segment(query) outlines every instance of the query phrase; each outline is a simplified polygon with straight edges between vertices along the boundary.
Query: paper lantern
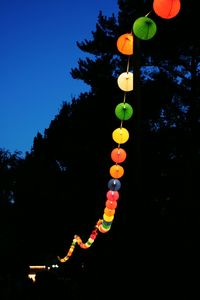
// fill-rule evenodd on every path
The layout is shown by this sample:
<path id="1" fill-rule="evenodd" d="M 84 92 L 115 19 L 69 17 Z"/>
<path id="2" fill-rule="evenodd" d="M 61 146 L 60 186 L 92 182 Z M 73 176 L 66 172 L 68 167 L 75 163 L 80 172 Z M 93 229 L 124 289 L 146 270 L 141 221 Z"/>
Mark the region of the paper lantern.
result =
<path id="1" fill-rule="evenodd" d="M 111 153 L 111 159 L 116 163 L 121 163 L 125 161 L 127 155 L 125 150 L 119 147 L 118 147 L 114 149 L 113 149 Z"/>
<path id="2" fill-rule="evenodd" d="M 114 215 L 110 216 L 109 216 L 104 213 L 103 216 L 103 220 L 107 221 L 105 222 L 110 222 L 114 219 Z"/>
<path id="3" fill-rule="evenodd" d="M 115 111 L 116 116 L 121 120 L 127 120 L 131 118 L 133 114 L 133 109 L 131 105 L 127 103 L 121 102 L 123 103 L 120 103 L 116 106 Z"/>
<path id="4" fill-rule="evenodd" d="M 120 189 L 121 187 L 121 182 L 117 179 L 113 179 L 113 178 L 109 180 L 108 184 L 108 188 L 111 190 L 116 191 Z"/>
<path id="5" fill-rule="evenodd" d="M 179 13 L 181 6 L 180 0 L 154 0 L 153 5 L 153 9 L 156 14 L 160 17 L 166 19 L 170 19 L 174 17 Z"/>
<path id="6" fill-rule="evenodd" d="M 106 203 L 106 207 L 109 209 L 113 209 L 111 210 L 116 209 L 117 205 L 117 201 L 115 201 L 107 200 Z"/>
<path id="7" fill-rule="evenodd" d="M 108 228 L 104 228 L 106 227 L 102 224 L 99 226 L 99 230 L 101 233 L 105 233 L 109 231 L 111 227 L 112 226 L 108 226 Z"/>
<path id="8" fill-rule="evenodd" d="M 133 31 L 135 35 L 136 36 L 140 39 L 144 40 L 148 40 L 152 38 L 156 34 L 157 28 L 156 23 L 150 18 L 145 16 L 137 19 L 136 20 L 133 25 Z"/>
<path id="9" fill-rule="evenodd" d="M 111 177 L 116 178 L 121 178 L 124 174 L 124 168 L 122 166 L 115 164 L 117 165 L 113 165 L 110 169 L 110 173 Z"/>
<path id="10" fill-rule="evenodd" d="M 119 195 L 118 191 L 115 191 L 109 190 L 106 195 L 108 200 L 117 201 L 119 199 Z"/>
<path id="11" fill-rule="evenodd" d="M 112 137 L 115 142 L 119 144 L 123 144 L 127 142 L 129 138 L 129 134 L 128 130 L 122 127 L 115 129 L 112 134 Z"/>
<path id="12" fill-rule="evenodd" d="M 95 240 L 90 237 L 87 242 L 87 243 L 91 245 L 94 241 Z"/>
<path id="13" fill-rule="evenodd" d="M 106 207 L 105 206 L 104 213 L 109 216 L 116 214 L 115 213 L 115 209 L 110 209 Z"/>
<path id="14" fill-rule="evenodd" d="M 103 220 L 102 224 L 103 228 L 108 229 L 111 227 L 113 220 L 108 222 L 108 221 Z"/>
<path id="15" fill-rule="evenodd" d="M 131 72 L 122 72 L 124 73 L 120 74 L 117 80 L 118 85 L 120 89 L 126 92 L 132 91 L 133 89 L 133 73 Z"/>
<path id="16" fill-rule="evenodd" d="M 97 234 L 93 234 L 93 232 L 90 236 L 90 238 L 92 238 L 94 240 L 96 238 Z"/>
<path id="17" fill-rule="evenodd" d="M 123 54 L 128 55 L 132 55 L 133 53 L 133 34 L 131 33 L 126 33 L 122 35 L 117 39 L 117 49 Z"/>

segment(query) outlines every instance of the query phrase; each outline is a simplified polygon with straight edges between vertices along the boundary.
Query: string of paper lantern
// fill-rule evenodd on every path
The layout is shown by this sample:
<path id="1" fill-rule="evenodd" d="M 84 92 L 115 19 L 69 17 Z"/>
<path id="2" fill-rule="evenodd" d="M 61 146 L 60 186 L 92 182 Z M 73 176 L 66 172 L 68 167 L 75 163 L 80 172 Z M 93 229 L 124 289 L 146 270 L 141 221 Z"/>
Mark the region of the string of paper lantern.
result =
<path id="1" fill-rule="evenodd" d="M 106 199 L 105 206 L 102 219 L 99 219 L 91 233 L 88 239 L 84 244 L 80 236 L 74 234 L 74 237 L 70 247 L 66 255 L 62 258 L 58 255 L 58 260 L 62 263 L 67 261 L 72 255 L 77 244 L 84 249 L 88 249 L 92 245 L 96 238 L 98 234 L 98 232 L 105 233 L 109 231 L 113 222 L 117 206 L 117 202 L 119 198 L 119 190 L 121 187 L 121 183 L 119 179 L 124 175 L 124 169 L 121 164 L 126 160 L 127 155 L 125 150 L 120 145 L 127 142 L 129 138 L 129 133 L 127 129 L 123 127 L 123 122 L 130 119 L 133 114 L 133 109 L 131 105 L 126 102 L 126 93 L 133 90 L 133 74 L 129 70 L 129 57 L 128 60 L 126 71 L 119 76 L 117 80 L 118 85 L 120 89 L 124 92 L 123 102 L 118 104 L 115 109 L 115 113 L 116 117 L 120 120 L 120 126 L 112 132 L 112 138 L 117 144 L 111 153 L 111 160 L 115 163 L 110 167 L 109 172 L 111 178 L 108 182 L 108 190 L 106 194 Z M 117 43 L 117 47 L 120 52 L 128 56 L 132 55 L 133 41 L 133 34 L 131 33 L 118 38 Z"/>
<path id="2" fill-rule="evenodd" d="M 116 44 L 118 51 L 122 54 L 128 56 L 126 71 L 120 74 L 117 79 L 117 83 L 120 90 L 122 90 L 124 94 L 123 101 L 116 106 L 115 111 L 115 115 L 120 121 L 120 126 L 112 132 L 112 138 L 116 144 L 115 148 L 111 151 L 111 159 L 114 164 L 110 168 L 109 173 L 111 177 L 107 185 L 108 189 L 106 196 L 105 206 L 102 219 L 98 220 L 89 236 L 88 240 L 84 243 L 79 235 L 74 235 L 74 237 L 67 253 L 64 257 L 56 256 L 61 263 L 67 262 L 72 255 L 77 244 L 83 249 L 89 249 L 94 242 L 99 232 L 106 233 L 111 229 L 119 199 L 119 191 L 121 187 L 121 183 L 119 179 L 124 175 L 124 168 L 121 164 L 126 160 L 127 155 L 122 146 L 124 144 L 129 140 L 129 132 L 124 126 L 124 122 L 130 119 L 133 114 L 133 108 L 126 100 L 127 93 L 133 91 L 134 87 L 134 79 L 133 72 L 129 71 L 130 59 L 134 51 L 134 36 L 142 40 L 148 40 L 154 37 L 157 31 L 157 24 L 150 18 L 149 13 L 146 15 L 138 18 L 134 22 L 130 33 L 125 33 L 118 37 Z M 153 10 L 160 18 L 169 19 L 174 17 L 179 13 L 181 5 L 179 0 L 153 0 Z"/>

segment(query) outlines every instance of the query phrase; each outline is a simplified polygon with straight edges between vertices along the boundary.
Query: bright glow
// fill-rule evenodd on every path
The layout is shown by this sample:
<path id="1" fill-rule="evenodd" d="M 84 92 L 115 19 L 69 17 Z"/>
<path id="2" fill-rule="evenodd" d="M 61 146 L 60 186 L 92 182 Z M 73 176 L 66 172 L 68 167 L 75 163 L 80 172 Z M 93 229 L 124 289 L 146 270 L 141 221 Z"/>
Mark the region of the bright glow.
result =
<path id="1" fill-rule="evenodd" d="M 36 274 L 35 273 L 33 274 L 28 274 L 28 278 L 29 278 L 34 281 L 33 282 L 37 281 L 36 280 Z"/>
<path id="2" fill-rule="evenodd" d="M 30 265 L 29 268 L 32 269 L 46 269 L 46 266 L 44 265 Z"/>
<path id="3" fill-rule="evenodd" d="M 57 268 L 60 267 L 56 264 L 53 264 L 52 267 L 53 268 Z"/>

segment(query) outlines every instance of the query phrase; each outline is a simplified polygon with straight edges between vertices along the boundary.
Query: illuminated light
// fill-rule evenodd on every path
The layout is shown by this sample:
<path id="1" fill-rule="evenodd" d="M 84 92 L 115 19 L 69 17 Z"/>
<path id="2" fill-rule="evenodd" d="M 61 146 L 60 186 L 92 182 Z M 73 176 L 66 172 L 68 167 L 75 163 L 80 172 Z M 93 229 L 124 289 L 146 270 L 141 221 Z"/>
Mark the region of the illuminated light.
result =
<path id="1" fill-rule="evenodd" d="M 179 12 L 181 8 L 181 5 L 180 0 L 154 0 L 153 3 L 153 9 L 156 14 L 160 17 L 166 19 L 170 19 L 176 16 Z"/>
<path id="2" fill-rule="evenodd" d="M 115 209 L 110 209 L 106 207 L 105 206 L 104 212 L 106 215 L 111 216 L 115 214 Z"/>
<path id="3" fill-rule="evenodd" d="M 131 118 L 133 114 L 133 109 L 131 105 L 127 103 L 122 102 L 117 105 L 115 109 L 115 113 L 118 118 L 123 121 L 127 120 Z"/>
<path id="4" fill-rule="evenodd" d="M 114 165 L 110 167 L 110 173 L 111 177 L 116 178 L 121 178 L 124 174 L 124 168 L 120 165 L 116 164 L 118 165 Z"/>
<path id="5" fill-rule="evenodd" d="M 114 219 L 114 215 L 112 216 L 107 216 L 104 212 L 103 217 L 103 219 L 107 222 L 109 222 L 113 220 Z"/>
<path id="6" fill-rule="evenodd" d="M 86 243 L 86 244 L 89 248 L 91 246 L 93 242 L 90 242 L 89 239 Z"/>
<path id="7" fill-rule="evenodd" d="M 30 265 L 29 268 L 32 269 L 38 269 L 36 270 L 41 269 L 46 269 L 46 266 L 44 265 Z"/>
<path id="8" fill-rule="evenodd" d="M 56 264 L 53 264 L 52 267 L 53 268 L 57 268 L 60 267 Z"/>
<path id="9" fill-rule="evenodd" d="M 89 237 L 88 241 L 91 245 L 94 241 L 94 239 L 90 238 Z"/>
<path id="10" fill-rule="evenodd" d="M 119 199 L 119 195 L 118 191 L 115 191 L 109 190 L 106 195 L 108 200 L 117 201 Z"/>
<path id="11" fill-rule="evenodd" d="M 34 283 L 36 280 L 36 274 L 35 273 L 33 274 L 28 274 L 28 278 L 30 278 Z"/>
<path id="12" fill-rule="evenodd" d="M 111 190 L 116 191 L 120 189 L 121 187 L 121 182 L 117 179 L 113 179 L 113 178 L 109 180 L 108 184 L 108 188 Z"/>
<path id="13" fill-rule="evenodd" d="M 109 231 L 111 227 L 111 226 L 108 228 L 107 229 L 105 228 L 101 225 L 99 226 L 99 230 L 101 233 L 105 233 Z"/>
<path id="14" fill-rule="evenodd" d="M 132 55 L 133 53 L 133 34 L 131 33 L 126 33 L 122 35 L 117 39 L 117 49 L 123 54 L 128 55 Z"/>
<path id="15" fill-rule="evenodd" d="M 102 223 L 102 228 L 107 231 L 110 230 L 111 226 L 112 225 L 105 225 L 105 223 Z M 110 222 L 111 224 L 113 223 L 111 222 Z"/>
<path id="16" fill-rule="evenodd" d="M 123 144 L 127 142 L 129 138 L 129 134 L 128 130 L 122 127 L 115 129 L 112 134 L 112 137 L 115 142 L 119 144 Z"/>
<path id="17" fill-rule="evenodd" d="M 117 206 L 117 202 L 115 201 L 107 200 L 106 202 L 106 206 L 107 208 L 113 210 L 114 208 L 115 210 Z"/>
<path id="18" fill-rule="evenodd" d="M 89 248 L 89 246 L 83 243 L 81 245 L 80 243 L 80 247 L 83 249 L 85 249 Z"/>
<path id="19" fill-rule="evenodd" d="M 107 229 L 107 228 L 111 228 L 109 227 L 111 226 L 113 221 L 107 221 L 103 220 L 102 225 L 103 227 Z"/>
<path id="20" fill-rule="evenodd" d="M 113 149 L 111 153 L 111 159 L 116 163 L 121 163 L 125 161 L 127 155 L 125 150 L 119 147 L 114 149 Z"/>
<path id="21" fill-rule="evenodd" d="M 120 89 L 126 92 L 132 91 L 133 89 L 133 73 L 131 72 L 122 72 L 124 73 L 120 74 L 117 80 L 118 85 Z"/>
<path id="22" fill-rule="evenodd" d="M 145 16 L 137 19 L 136 20 L 133 25 L 133 31 L 135 35 L 136 36 L 140 39 L 144 40 L 148 40 L 154 37 L 155 33 L 156 35 L 157 28 L 156 24 L 152 19 Z"/>

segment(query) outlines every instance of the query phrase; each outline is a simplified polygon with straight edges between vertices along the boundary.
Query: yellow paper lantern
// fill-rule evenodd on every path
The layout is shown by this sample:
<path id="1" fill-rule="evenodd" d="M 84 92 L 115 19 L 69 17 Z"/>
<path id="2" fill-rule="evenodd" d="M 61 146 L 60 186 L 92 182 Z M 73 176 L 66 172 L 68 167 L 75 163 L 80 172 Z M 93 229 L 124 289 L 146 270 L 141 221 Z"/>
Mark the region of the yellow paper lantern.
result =
<path id="1" fill-rule="evenodd" d="M 122 127 L 115 129 L 112 134 L 112 137 L 115 142 L 119 144 L 123 144 L 127 142 L 129 138 L 129 134 L 128 130 L 123 127 Z"/>
<path id="2" fill-rule="evenodd" d="M 103 219 L 107 222 L 111 222 L 114 218 L 114 215 L 110 216 L 109 216 L 104 213 L 103 215 Z"/>

